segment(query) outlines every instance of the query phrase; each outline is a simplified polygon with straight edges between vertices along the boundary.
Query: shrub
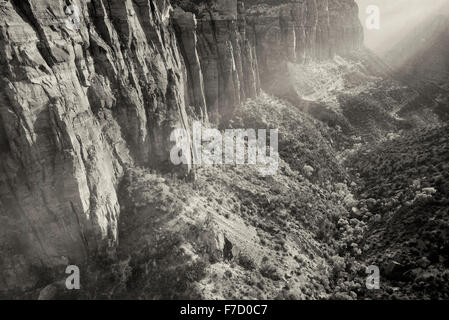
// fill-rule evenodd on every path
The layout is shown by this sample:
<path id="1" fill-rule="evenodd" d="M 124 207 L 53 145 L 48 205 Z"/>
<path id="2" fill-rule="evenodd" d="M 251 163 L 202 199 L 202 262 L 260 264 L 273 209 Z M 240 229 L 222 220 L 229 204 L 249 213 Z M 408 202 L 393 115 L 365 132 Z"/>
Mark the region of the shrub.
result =
<path id="1" fill-rule="evenodd" d="M 238 264 L 241 266 L 245 269 L 251 271 L 257 268 L 255 261 L 248 255 L 244 254 L 240 254 L 238 258 Z"/>
<path id="2" fill-rule="evenodd" d="M 268 262 L 267 262 L 263 264 L 260 270 L 261 275 L 267 278 L 272 280 L 277 281 L 281 280 L 281 276 L 280 276 L 276 267 L 272 264 Z"/>

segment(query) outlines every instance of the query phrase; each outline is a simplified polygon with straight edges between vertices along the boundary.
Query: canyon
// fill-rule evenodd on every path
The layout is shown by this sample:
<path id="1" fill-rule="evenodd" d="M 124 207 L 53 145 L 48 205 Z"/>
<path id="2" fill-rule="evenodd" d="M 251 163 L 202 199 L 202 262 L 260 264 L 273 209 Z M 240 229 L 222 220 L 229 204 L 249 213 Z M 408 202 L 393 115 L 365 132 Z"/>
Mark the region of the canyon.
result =
<path id="1" fill-rule="evenodd" d="M 193 112 L 201 119 L 215 123 L 225 119 L 247 98 L 255 97 L 263 88 L 268 91 L 287 61 L 320 59 L 361 46 L 361 28 L 356 17 L 356 4 L 350 0 L 287 2 L 271 7 L 255 2 L 246 8 L 243 1 L 220 1 L 196 6 L 199 12 L 190 12 L 184 1 L 175 8 L 166 0 L 112 1 L 99 0 L 69 2 L 80 9 L 80 30 L 66 29 L 66 1 L 0 1 L 1 29 L 1 62 L 0 129 L 1 171 L 0 180 L 2 271 L 0 287 L 4 290 L 22 290 L 34 287 L 39 279 L 39 269 L 52 268 L 68 263 L 84 264 L 91 253 L 113 246 L 117 243 L 117 223 L 120 213 L 116 189 L 126 167 L 141 166 L 169 170 L 170 133 L 173 128 L 188 128 L 188 112 Z"/>
<path id="2" fill-rule="evenodd" d="M 359 256 L 355 238 L 367 227 L 358 215 L 344 161 L 356 143 L 425 123 L 441 121 L 433 111 L 433 101 L 393 79 L 388 67 L 365 48 L 355 0 L 89 0 L 0 0 L 0 296 L 39 297 L 39 293 L 61 289 L 60 281 L 67 265 L 78 265 L 82 269 L 85 298 L 261 298 L 289 297 L 289 289 L 295 298 L 325 298 L 358 297 L 349 276 L 362 265 L 351 257 L 337 256 L 345 248 Z M 175 129 L 190 132 L 195 120 L 211 127 L 280 128 L 281 175 L 264 179 L 253 169 L 196 168 L 190 161 L 179 167 L 170 162 L 171 134 Z M 79 28 L 67 28 L 67 6 L 79 8 Z M 258 282 L 248 273 L 257 268 L 266 280 Z M 223 276 L 223 286 L 211 287 L 215 275 Z M 339 272 L 346 273 L 343 285 L 334 278 Z M 267 295 L 247 288 L 257 286 L 266 288 Z M 335 242 L 331 236 L 338 230 L 346 230 Z M 284 287 L 280 280 L 289 281 L 294 273 L 299 277 Z M 240 266 L 235 271 L 226 263 L 231 260 Z M 230 293 L 235 283 L 243 285 Z M 269 260 L 280 255 L 279 261 Z"/>

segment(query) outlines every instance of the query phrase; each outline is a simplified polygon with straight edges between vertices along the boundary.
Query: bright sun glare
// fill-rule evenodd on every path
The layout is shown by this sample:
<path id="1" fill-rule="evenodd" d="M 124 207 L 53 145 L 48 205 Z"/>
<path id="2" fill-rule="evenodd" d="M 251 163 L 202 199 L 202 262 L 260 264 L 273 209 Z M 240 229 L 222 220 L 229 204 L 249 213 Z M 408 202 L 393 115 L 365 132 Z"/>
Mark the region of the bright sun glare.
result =
<path id="1" fill-rule="evenodd" d="M 381 56 L 394 46 L 394 45 L 410 32 L 424 20 L 433 14 L 442 13 L 449 14 L 449 0 L 433 0 L 429 1 L 417 0 L 356 0 L 360 8 L 360 18 L 365 28 L 365 45 Z M 367 30 L 365 22 L 367 17 L 366 8 L 371 5 L 375 5 L 379 7 L 380 11 L 380 30 Z"/>

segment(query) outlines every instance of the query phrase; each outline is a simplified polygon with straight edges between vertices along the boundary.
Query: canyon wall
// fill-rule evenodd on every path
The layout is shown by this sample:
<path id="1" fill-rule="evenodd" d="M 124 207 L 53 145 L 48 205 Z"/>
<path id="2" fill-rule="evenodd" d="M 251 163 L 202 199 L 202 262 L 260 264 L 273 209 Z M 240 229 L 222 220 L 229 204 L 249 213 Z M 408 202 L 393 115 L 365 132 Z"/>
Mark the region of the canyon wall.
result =
<path id="1" fill-rule="evenodd" d="M 323 60 L 331 58 L 336 54 L 344 54 L 361 47 L 363 43 L 363 30 L 358 18 L 358 8 L 354 0 L 302 0 L 290 1 L 256 0 L 239 1 L 233 0 L 198 1 L 175 1 L 177 6 L 174 16 L 174 22 L 183 53 L 186 58 L 189 82 L 191 101 L 198 106 L 205 105 L 213 122 L 220 122 L 221 117 L 226 121 L 234 108 L 247 98 L 255 97 L 261 89 L 279 96 L 287 96 L 292 89 L 288 78 L 288 63 L 305 63 L 315 60 Z"/>
<path id="2" fill-rule="evenodd" d="M 261 89 L 281 94 L 287 63 L 306 63 L 313 59 L 327 59 L 336 54 L 344 54 L 361 46 L 362 30 L 357 18 L 357 6 L 353 0 L 249 1 L 226 0 L 214 1 L 122 0 L 63 1 L 59 0 L 0 0 L 0 292 L 22 291 L 38 286 L 43 275 L 62 268 L 69 264 L 83 265 L 93 253 L 113 248 L 118 240 L 117 227 L 120 211 L 117 188 L 124 171 L 132 166 L 147 166 L 164 171 L 178 170 L 184 175 L 190 168 L 172 168 L 169 159 L 172 128 L 188 128 L 190 115 L 216 123 L 225 124 L 235 108 L 248 98 L 255 97 Z"/>
<path id="3" fill-rule="evenodd" d="M 127 166 L 146 165 L 163 168 L 169 165 L 170 132 L 176 127 L 187 127 L 187 118 L 184 107 L 184 70 L 176 39 L 170 25 L 170 4 L 166 1 L 109 1 L 101 0 L 72 2 L 79 8 L 80 22 L 67 20 L 66 1 L 45 0 L 13 1 L 0 1 L 0 59 L 1 63 L 0 128 L 0 205 L 1 233 L 0 290 L 21 290 L 35 286 L 42 272 L 70 263 L 82 265 L 93 251 L 114 246 L 117 241 L 117 224 L 120 210 L 116 189 L 123 171 Z"/>
<path id="4" fill-rule="evenodd" d="M 190 92 L 188 102 L 196 105 L 197 109 L 206 110 L 211 121 L 216 123 L 228 120 L 234 108 L 241 104 L 245 100 L 256 96 L 260 90 L 256 54 L 254 44 L 250 42 L 247 36 L 246 16 L 243 2 L 233 1 L 216 1 L 200 7 L 183 3 L 174 11 L 173 19 L 187 67 L 188 75 L 188 85 Z"/>
<path id="5" fill-rule="evenodd" d="M 362 27 L 357 17 L 359 9 L 353 0 L 305 0 L 274 2 L 274 1 L 252 0 L 247 2 L 247 19 L 252 41 L 256 49 L 261 81 L 263 89 L 278 95 L 284 95 L 290 88 L 285 88 L 281 84 L 289 85 L 284 76 L 288 73 L 287 63 L 305 63 L 315 60 L 323 60 L 331 58 L 336 54 L 342 55 L 362 46 L 363 40 L 363 32 Z M 279 3 L 277 6 L 272 3 Z"/>

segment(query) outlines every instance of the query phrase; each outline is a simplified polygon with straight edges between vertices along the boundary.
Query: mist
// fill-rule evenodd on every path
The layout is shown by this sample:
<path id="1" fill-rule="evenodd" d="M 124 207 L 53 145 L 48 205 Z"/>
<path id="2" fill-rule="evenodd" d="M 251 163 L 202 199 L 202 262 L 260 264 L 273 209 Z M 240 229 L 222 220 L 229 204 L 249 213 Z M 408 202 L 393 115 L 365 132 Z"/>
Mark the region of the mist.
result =
<path id="1" fill-rule="evenodd" d="M 356 0 L 360 9 L 359 16 L 365 31 L 365 45 L 379 55 L 382 56 L 386 53 L 396 44 L 401 40 L 417 26 L 426 19 L 430 17 L 434 14 L 449 14 L 449 0 L 433 0 L 429 1 L 417 0 Z M 366 23 L 367 15 L 366 10 L 369 5 L 375 5 L 379 7 L 380 11 L 380 30 L 368 30 Z"/>

